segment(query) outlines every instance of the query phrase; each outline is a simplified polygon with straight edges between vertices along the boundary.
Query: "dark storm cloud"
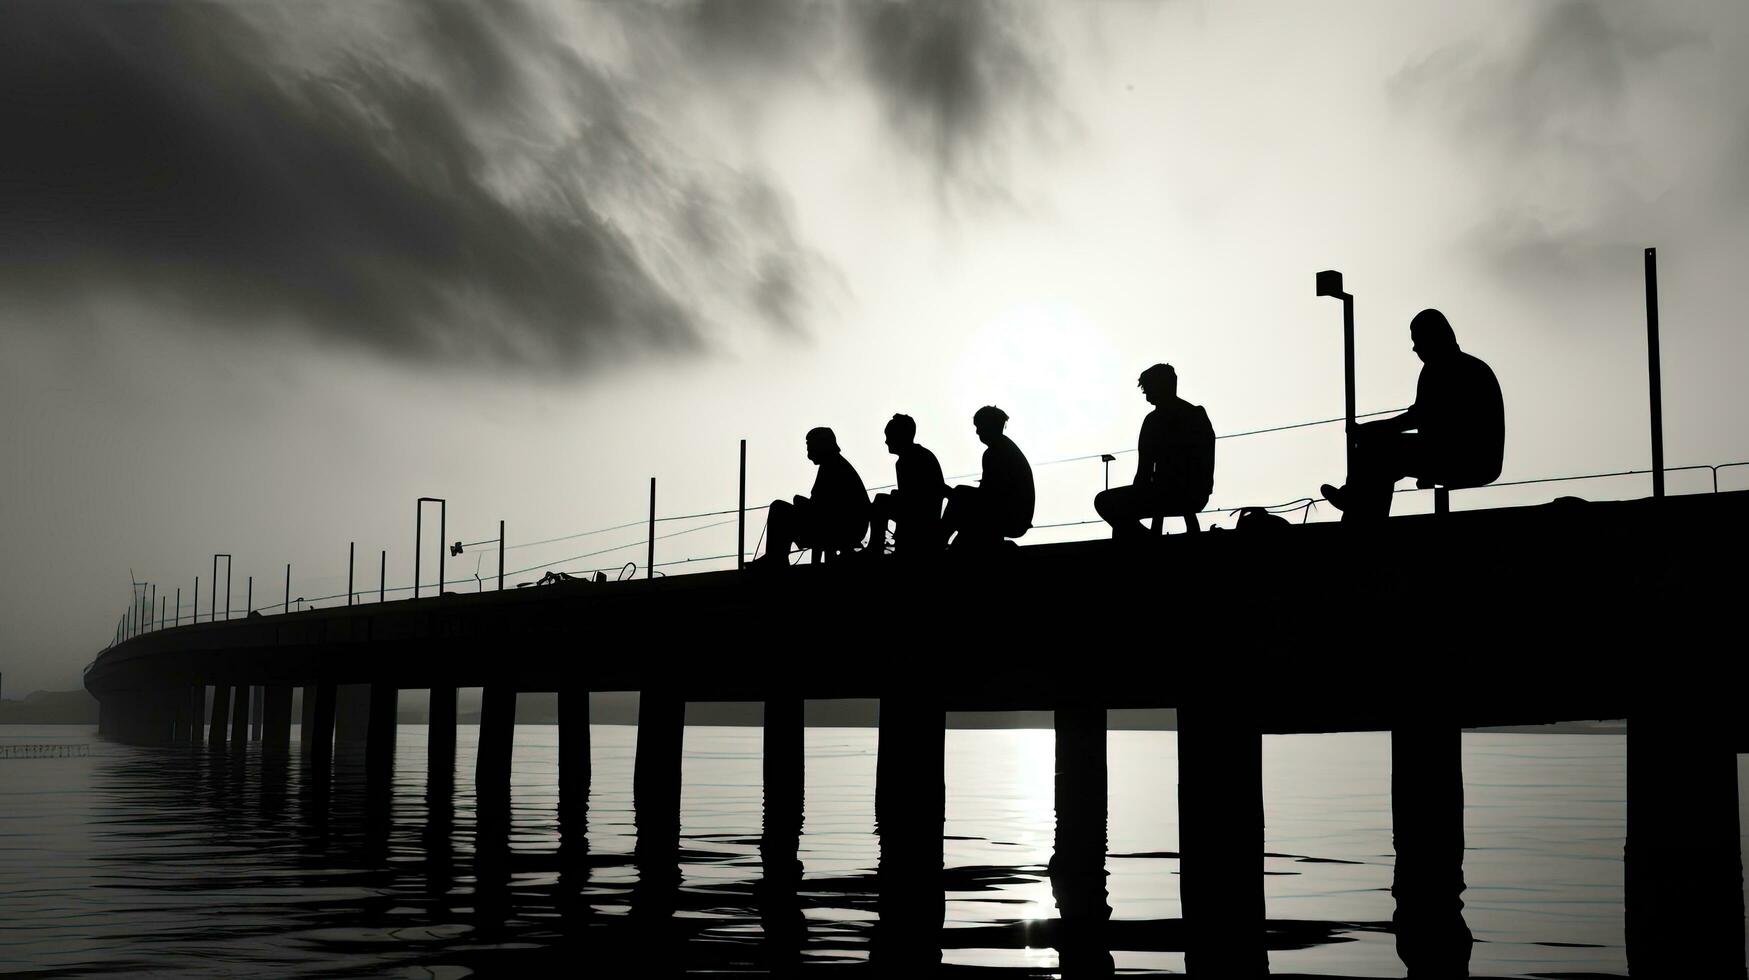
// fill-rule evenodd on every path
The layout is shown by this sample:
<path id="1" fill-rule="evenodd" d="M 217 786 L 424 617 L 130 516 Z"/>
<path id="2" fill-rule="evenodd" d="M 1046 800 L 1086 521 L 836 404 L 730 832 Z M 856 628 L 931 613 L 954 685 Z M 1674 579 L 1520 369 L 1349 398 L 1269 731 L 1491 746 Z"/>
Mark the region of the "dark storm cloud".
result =
<path id="1" fill-rule="evenodd" d="M 1727 162 L 1712 156 L 1711 133 L 1670 131 L 1661 116 L 1692 102 L 1682 87 L 1698 66 L 1718 68 L 1718 52 L 1711 50 L 1703 34 L 1656 7 L 1567 1 L 1531 6 L 1519 29 L 1503 31 L 1506 40 L 1471 40 L 1445 47 L 1407 67 L 1390 81 L 1390 97 L 1399 111 L 1433 120 L 1453 138 L 1453 155 L 1488 197 L 1470 234 L 1470 244 L 1505 272 L 1531 279 L 1610 267 L 1683 217 L 1666 209 L 1670 194 L 1688 201 L 1711 193 L 1706 186 Z M 1716 116 L 1738 126 L 1749 117 L 1749 94 L 1738 91 Z"/>
<path id="2" fill-rule="evenodd" d="M 921 0 L 851 4 L 856 42 L 868 73 L 883 96 L 894 128 L 929 153 L 944 172 L 954 173 L 967 166 L 967 157 L 988 146 L 1017 117 L 1040 111 L 1048 92 L 1049 67 L 1039 46 L 1039 33 L 1026 22 L 1027 8 L 1018 4 L 975 0 L 946 3 Z"/>
<path id="3" fill-rule="evenodd" d="M 527 8 L 436 3 L 392 8 L 364 7 L 230 8 L 210 5 L 20 3 L 0 6 L 0 125 L 8 149 L 0 157 L 0 285 L 17 304 L 48 308 L 107 293 L 241 329 L 275 323 L 416 358 L 570 368 L 622 347 L 696 344 L 712 287 L 725 286 L 770 320 L 794 326 L 805 285 L 807 257 L 794 241 L 783 207 L 753 179 L 683 157 L 622 99 L 615 80 L 551 39 L 550 27 Z M 320 33 L 321 16 L 357 11 L 360 30 Z M 701 213 L 715 225 L 709 242 L 685 234 Z M 294 25 L 269 19 L 287 13 L 302 18 Z"/>
<path id="4" fill-rule="evenodd" d="M 649 11 L 651 18 L 679 17 L 693 58 L 738 80 L 764 84 L 777 75 L 787 84 L 830 76 L 841 63 L 871 87 L 891 133 L 909 150 L 919 153 L 943 180 L 964 184 L 1000 179 L 1000 164 L 1017 131 L 1036 127 L 1038 119 L 1052 113 L 1055 76 L 1038 7 L 1015 0 L 845 0 L 839 3 L 798 3 L 791 0 L 698 0 Z"/>

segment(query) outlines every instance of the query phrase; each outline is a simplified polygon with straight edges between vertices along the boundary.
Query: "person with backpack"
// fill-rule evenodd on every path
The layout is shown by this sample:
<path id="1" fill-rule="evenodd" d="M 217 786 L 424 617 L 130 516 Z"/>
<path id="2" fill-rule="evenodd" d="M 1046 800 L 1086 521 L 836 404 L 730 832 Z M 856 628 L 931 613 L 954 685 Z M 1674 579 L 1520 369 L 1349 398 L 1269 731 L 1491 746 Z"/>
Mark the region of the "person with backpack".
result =
<path id="1" fill-rule="evenodd" d="M 1145 417 L 1138 440 L 1138 461 L 1135 479 L 1130 486 L 1110 488 L 1095 496 L 1096 512 L 1112 526 L 1114 539 L 1138 539 L 1149 532 L 1140 520 L 1164 516 L 1184 516 L 1189 532 L 1201 530 L 1195 514 L 1206 506 L 1212 490 L 1215 459 L 1215 435 L 1205 409 L 1177 397 L 1178 378 L 1172 365 L 1162 363 L 1146 368 L 1137 382 L 1148 402 L 1156 407 Z"/>

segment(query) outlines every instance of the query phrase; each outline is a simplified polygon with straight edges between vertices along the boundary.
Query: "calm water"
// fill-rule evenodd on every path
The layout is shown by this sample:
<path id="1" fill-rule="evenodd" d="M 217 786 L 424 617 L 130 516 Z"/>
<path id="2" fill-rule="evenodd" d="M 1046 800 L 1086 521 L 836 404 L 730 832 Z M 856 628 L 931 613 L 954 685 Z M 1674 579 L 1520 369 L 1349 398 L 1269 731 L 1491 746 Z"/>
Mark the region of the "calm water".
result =
<path id="1" fill-rule="evenodd" d="M 556 727 L 517 728 L 511 826 L 505 838 L 476 839 L 470 767 L 478 728 L 460 728 L 453 821 L 433 820 L 427 805 L 424 726 L 402 726 L 388 821 L 366 819 L 358 760 L 342 757 L 325 807 L 303 781 L 295 758 L 263 786 L 261 756 L 119 746 L 99 741 L 90 728 L 0 728 L 0 743 L 89 743 L 89 757 L 0 759 L 0 971 L 48 975 L 464 976 L 472 972 L 576 972 L 601 951 L 667 951 L 670 965 L 732 970 L 863 962 L 878 941 L 874 803 L 875 731 L 809 728 L 800 894 L 774 903 L 761 888 L 761 733 L 757 728 L 687 728 L 678 876 L 640 873 L 630 795 L 635 728 L 595 725 L 586 851 L 559 844 Z M 1467 922 L 1476 937 L 1471 972 L 1491 976 L 1578 973 L 1626 975 L 1623 935 L 1624 739 L 1609 736 L 1465 734 Z M 1265 738 L 1268 915 L 1320 924 L 1308 948 L 1270 952 L 1275 973 L 1403 977 L 1388 927 L 1392 912 L 1388 735 L 1355 734 Z M 1049 974 L 1059 957 L 1048 944 L 1027 945 L 1028 924 L 1059 915 L 1048 871 L 1054 828 L 1051 731 L 951 731 L 948 735 L 944 964 Z M 1179 917 L 1174 733 L 1111 732 L 1108 889 L 1115 942 L 1143 934 L 1127 924 Z M 1182 953 L 1115 949 L 1118 970 L 1181 972 Z"/>

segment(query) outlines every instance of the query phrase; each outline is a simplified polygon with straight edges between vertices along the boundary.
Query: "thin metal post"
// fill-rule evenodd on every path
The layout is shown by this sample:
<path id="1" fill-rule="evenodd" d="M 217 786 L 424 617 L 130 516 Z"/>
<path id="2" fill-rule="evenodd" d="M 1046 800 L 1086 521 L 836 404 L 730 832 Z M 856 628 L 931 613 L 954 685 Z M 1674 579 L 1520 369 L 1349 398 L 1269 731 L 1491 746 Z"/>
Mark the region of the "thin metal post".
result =
<path id="1" fill-rule="evenodd" d="M 355 558 L 355 542 L 349 542 L 348 577 L 348 606 L 354 605 L 354 580 Z"/>
<path id="2" fill-rule="evenodd" d="M 232 556 L 224 553 L 218 553 L 213 556 L 212 565 L 212 596 L 209 602 L 209 621 L 216 621 L 217 598 L 218 594 L 216 572 L 218 558 L 223 557 L 227 560 L 226 611 L 228 620 L 230 616 L 231 604 L 231 582 Z"/>
<path id="3" fill-rule="evenodd" d="M 502 591 L 504 587 L 505 533 L 505 520 L 500 520 L 499 525 L 498 546 L 498 590 Z"/>
<path id="4" fill-rule="evenodd" d="M 173 617 L 173 626 L 179 626 L 180 622 L 180 587 L 178 587 L 176 591 L 177 609 Z"/>
<path id="5" fill-rule="evenodd" d="M 159 605 L 156 590 L 156 583 L 151 584 L 151 597 L 147 609 L 147 615 L 148 623 L 150 626 L 151 614 L 151 607 Z M 161 616 L 156 628 L 162 628 Z"/>
<path id="6" fill-rule="evenodd" d="M 159 604 L 158 629 L 162 630 L 164 627 L 165 616 L 168 597 L 167 595 L 159 599 Z"/>
<path id="7" fill-rule="evenodd" d="M 1354 316 L 1353 297 L 1345 292 L 1342 296 L 1344 315 L 1344 351 L 1346 436 L 1347 450 L 1347 470 L 1352 474 L 1356 434 L 1356 396 Z"/>
<path id="8" fill-rule="evenodd" d="M 246 596 L 246 617 L 253 611 L 252 600 L 252 575 L 247 577 Z"/>
<path id="9" fill-rule="evenodd" d="M 419 549 L 421 545 L 423 504 L 427 502 L 437 502 L 440 506 L 440 522 L 438 540 L 438 574 L 437 593 L 441 597 L 445 580 L 444 569 L 447 548 L 445 544 L 447 503 L 445 499 L 432 497 L 419 497 L 416 503 L 416 535 L 414 548 L 415 558 L 415 568 L 414 599 L 420 596 L 420 575 L 421 565 Z"/>
<path id="10" fill-rule="evenodd" d="M 649 517 L 647 539 L 647 579 L 653 580 L 654 574 L 654 554 L 656 503 L 656 478 L 650 477 L 649 506 Z"/>
<path id="11" fill-rule="evenodd" d="M 198 623 L 198 602 L 199 580 L 197 575 L 194 583 L 193 602 L 193 611 L 191 617 L 191 623 Z"/>
<path id="12" fill-rule="evenodd" d="M 1356 398 L 1353 296 L 1344 289 L 1341 272 L 1334 270 L 1325 270 L 1316 275 L 1316 292 L 1318 296 L 1340 298 L 1343 304 L 1344 318 L 1345 457 L 1345 464 L 1350 475 L 1354 472 L 1354 463 L 1356 428 Z"/>
<path id="13" fill-rule="evenodd" d="M 1661 375 L 1658 302 L 1656 270 L 1656 248 L 1645 248 L 1644 253 L 1644 267 L 1646 299 L 1651 442 L 1654 498 L 1665 497 L 1665 472 L 1661 396 Z"/>
<path id="14" fill-rule="evenodd" d="M 290 586 L 291 566 L 289 562 L 285 568 L 284 603 L 282 609 L 282 613 L 290 613 Z"/>
<path id="15" fill-rule="evenodd" d="M 380 552 L 379 587 L 379 604 L 385 601 L 386 591 L 386 548 Z"/>
<path id="16" fill-rule="evenodd" d="M 737 569 L 743 568 L 745 563 L 746 499 L 747 465 L 747 440 L 741 439 L 739 451 L 739 497 L 737 531 Z"/>

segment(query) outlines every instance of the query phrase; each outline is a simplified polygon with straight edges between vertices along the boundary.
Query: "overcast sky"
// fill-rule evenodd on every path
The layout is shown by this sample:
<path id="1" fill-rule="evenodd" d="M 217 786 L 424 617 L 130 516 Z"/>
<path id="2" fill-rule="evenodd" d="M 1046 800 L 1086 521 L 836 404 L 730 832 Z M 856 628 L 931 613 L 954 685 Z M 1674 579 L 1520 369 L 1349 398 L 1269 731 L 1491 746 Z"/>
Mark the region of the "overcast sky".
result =
<path id="1" fill-rule="evenodd" d="M 189 595 L 216 551 L 236 554 L 233 605 L 278 603 L 289 561 L 295 597 L 344 591 L 347 542 L 358 542 L 361 589 L 387 548 L 391 586 L 411 581 L 414 498 L 448 497 L 450 540 L 491 538 L 504 518 L 512 546 L 640 519 L 655 475 L 663 514 L 733 507 L 737 439 L 748 438 L 752 502 L 807 489 L 804 431 L 829 424 L 868 484 L 893 479 L 880 428 L 894 411 L 908 411 L 950 475 L 977 469 L 971 411 L 994 401 L 1033 462 L 1131 447 L 1145 406 L 1133 383 L 1141 368 L 1165 359 L 1222 433 L 1342 413 L 1340 308 L 1312 294 L 1315 271 L 1340 268 L 1357 300 L 1361 410 L 1407 406 L 1418 370 L 1405 329 L 1415 311 L 1434 305 L 1501 378 L 1508 408 L 1507 480 L 1647 465 L 1642 247 L 1660 247 L 1668 459 L 1673 465 L 1749 459 L 1740 291 L 1749 247 L 1749 7 L 1740 1 L 1030 4 L 666 2 L 662 3 L 0 4 L 0 529 L 0 663 L 6 696 L 68 686 L 109 638 L 134 578 Z M 1342 476 L 1339 432 L 1325 428 L 1221 442 L 1215 505 L 1287 502 Z M 562 560 L 641 539 L 636 529 L 512 549 L 509 567 L 589 568 L 642 559 L 642 547 Z M 1090 518 L 1098 462 L 1039 466 L 1039 524 Z M 1459 495 L 1458 507 L 1645 493 L 1644 480 Z M 660 541 L 658 561 L 733 552 L 732 524 Z M 448 562 L 451 579 L 474 575 L 474 551 Z M 1028 535 L 1039 540 L 1095 534 L 1078 526 Z"/>

